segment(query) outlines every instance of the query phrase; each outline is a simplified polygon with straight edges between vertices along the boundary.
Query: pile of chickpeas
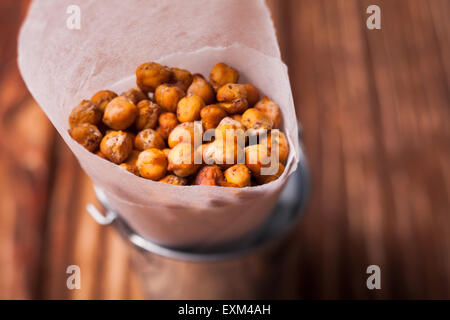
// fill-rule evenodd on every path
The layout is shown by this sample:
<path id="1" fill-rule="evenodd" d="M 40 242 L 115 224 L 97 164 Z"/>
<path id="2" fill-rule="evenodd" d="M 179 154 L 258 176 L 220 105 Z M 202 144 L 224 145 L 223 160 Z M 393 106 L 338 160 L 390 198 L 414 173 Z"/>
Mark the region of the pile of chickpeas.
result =
<path id="1" fill-rule="evenodd" d="M 284 133 L 271 134 L 271 129 L 279 129 L 282 121 L 280 107 L 267 97 L 260 98 L 259 90 L 250 83 L 238 84 L 239 72 L 224 63 L 218 63 L 211 70 L 208 81 L 200 74 L 192 74 L 186 70 L 164 66 L 150 61 L 139 66 L 136 71 L 136 80 L 138 88 L 131 89 L 119 95 L 109 90 L 100 91 L 94 94 L 90 100 L 84 100 L 71 111 L 69 118 L 69 135 L 88 150 L 138 176 L 152 180 L 175 185 L 210 185 L 228 187 L 244 187 L 265 184 L 278 178 L 283 172 L 289 152 L 289 145 Z M 261 173 L 262 168 L 270 166 L 272 159 L 277 159 L 278 171 L 269 175 Z M 194 142 L 200 120 L 201 144 L 195 149 Z M 214 134 L 210 141 L 203 142 L 204 133 L 212 130 Z M 249 137 L 257 137 L 258 144 L 252 141 Z M 272 157 L 276 145 L 277 158 Z M 243 139 L 238 139 L 240 132 L 244 135 Z M 241 161 L 237 159 L 239 154 L 243 155 Z M 235 138 L 229 139 L 229 132 Z"/>

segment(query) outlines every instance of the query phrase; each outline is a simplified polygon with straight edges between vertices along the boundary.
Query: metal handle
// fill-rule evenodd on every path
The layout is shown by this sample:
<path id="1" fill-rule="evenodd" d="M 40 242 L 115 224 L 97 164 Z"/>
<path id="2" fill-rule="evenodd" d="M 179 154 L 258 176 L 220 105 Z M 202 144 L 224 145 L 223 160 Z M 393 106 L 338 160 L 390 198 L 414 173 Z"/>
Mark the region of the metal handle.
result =
<path id="1" fill-rule="evenodd" d="M 87 204 L 86 209 L 95 221 L 101 225 L 105 225 L 103 226 L 110 225 L 117 218 L 117 214 L 114 212 L 110 210 L 106 210 L 106 214 L 104 215 L 98 210 L 96 206 L 92 204 Z"/>

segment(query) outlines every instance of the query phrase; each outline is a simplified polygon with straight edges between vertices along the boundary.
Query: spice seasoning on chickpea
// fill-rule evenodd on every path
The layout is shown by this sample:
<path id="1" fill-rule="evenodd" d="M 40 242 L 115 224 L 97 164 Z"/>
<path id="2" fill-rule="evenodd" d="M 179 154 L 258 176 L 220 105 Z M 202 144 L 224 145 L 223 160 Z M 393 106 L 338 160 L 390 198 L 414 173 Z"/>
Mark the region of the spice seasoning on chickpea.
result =
<path id="1" fill-rule="evenodd" d="M 183 142 L 193 144 L 194 142 L 194 123 L 192 122 L 185 122 L 178 125 L 178 126 L 173 129 L 168 138 L 168 144 L 170 148 L 171 148 L 175 147 L 178 143 L 182 143 Z"/>
<path id="2" fill-rule="evenodd" d="M 271 120 L 273 124 L 272 128 L 276 129 L 280 128 L 281 122 L 281 112 L 279 106 L 267 97 L 265 97 L 255 105 L 255 109 L 259 110 L 265 117 Z"/>
<path id="3" fill-rule="evenodd" d="M 167 140 L 171 131 L 179 124 L 177 117 L 174 113 L 168 112 L 163 112 L 159 117 L 158 121 L 159 125 L 156 130 L 165 140 Z"/>
<path id="4" fill-rule="evenodd" d="M 103 122 L 108 126 L 113 129 L 118 130 L 124 130 L 131 126 L 135 121 L 138 114 L 138 108 L 129 100 L 123 96 L 119 96 L 110 101 L 106 107 L 103 117 Z"/>
<path id="5" fill-rule="evenodd" d="M 177 109 L 177 119 L 181 122 L 191 122 L 200 119 L 200 114 L 201 110 L 205 105 L 205 103 L 201 97 L 197 96 L 189 96 L 181 99 L 178 104 Z"/>
<path id="6" fill-rule="evenodd" d="M 106 106 L 110 101 L 116 97 L 117 97 L 117 94 L 112 91 L 108 90 L 103 90 L 98 92 L 92 96 L 91 101 L 99 107 L 102 112 L 104 112 Z"/>
<path id="7" fill-rule="evenodd" d="M 249 108 L 243 113 L 242 118 L 242 124 L 249 130 L 250 134 L 256 134 L 263 133 L 268 130 L 272 129 L 272 121 L 265 116 L 265 115 L 255 108 Z"/>
<path id="8" fill-rule="evenodd" d="M 172 77 L 172 73 L 169 68 L 153 62 L 141 64 L 136 70 L 136 74 L 137 84 L 140 89 L 145 92 L 154 92 L 156 88 L 160 85 L 164 83 L 168 83 Z"/>
<path id="9" fill-rule="evenodd" d="M 279 163 L 278 166 L 278 170 L 276 174 L 272 175 L 261 175 L 258 177 L 256 179 L 259 184 L 264 184 L 268 183 L 277 179 L 281 176 L 284 171 L 285 168 L 282 163 Z"/>
<path id="10" fill-rule="evenodd" d="M 245 85 L 241 84 L 239 84 L 229 83 L 219 88 L 217 92 L 217 100 L 222 102 L 226 101 L 227 102 L 231 102 L 240 99 L 247 99 L 247 90 Z"/>
<path id="11" fill-rule="evenodd" d="M 278 152 L 278 156 L 279 162 L 284 163 L 285 163 L 288 157 L 289 151 L 289 144 L 287 139 L 284 133 L 282 132 L 278 132 L 274 141 L 272 142 L 272 134 L 269 134 L 262 139 L 260 143 L 262 145 L 268 146 L 267 147 L 270 154 L 277 151 Z M 274 143 L 276 150 L 272 150 L 272 143 Z"/>
<path id="12" fill-rule="evenodd" d="M 211 70 L 209 77 L 210 77 L 210 81 L 215 90 L 217 90 L 222 86 L 229 83 L 237 83 L 239 78 L 239 74 L 238 71 L 222 62 L 220 62 L 215 65 Z"/>
<path id="13" fill-rule="evenodd" d="M 227 182 L 232 184 L 233 185 L 240 188 L 250 186 L 251 184 L 251 173 L 248 167 L 243 164 L 236 164 L 226 170 L 224 173 L 225 178 Z"/>
<path id="14" fill-rule="evenodd" d="M 244 84 L 245 87 L 247 92 L 247 97 L 248 105 L 251 107 L 255 105 L 259 100 L 260 94 L 259 95 L 259 91 L 256 87 L 249 83 Z"/>
<path id="15" fill-rule="evenodd" d="M 145 178 L 152 180 L 158 180 L 165 176 L 167 168 L 167 159 L 165 155 L 161 150 L 155 148 L 151 148 L 141 152 L 138 157 L 136 164 L 138 168 L 140 175 Z"/>
<path id="16" fill-rule="evenodd" d="M 69 129 L 69 133 L 73 139 L 84 147 L 91 152 L 95 152 L 98 148 L 101 140 L 102 140 L 102 135 L 96 126 L 88 123 L 83 123 Z"/>
<path id="17" fill-rule="evenodd" d="M 155 103 L 147 99 L 141 101 L 137 104 L 138 112 L 135 124 L 136 129 L 140 131 L 146 129 L 153 129 L 157 126 L 159 116 L 161 112 L 161 107 Z"/>
<path id="18" fill-rule="evenodd" d="M 106 156 L 108 160 L 117 164 L 122 163 L 126 159 L 127 159 L 133 149 L 133 140 L 132 135 L 126 132 L 120 131 L 109 131 L 103 138 L 100 144 L 100 149 L 102 153 Z"/>
<path id="19" fill-rule="evenodd" d="M 184 143 L 179 143 L 169 152 L 168 161 L 168 170 L 181 177 L 186 177 L 195 173 L 199 168 L 199 164 L 194 164 L 195 156 L 196 152 L 192 144 Z"/>
<path id="20" fill-rule="evenodd" d="M 199 74 L 195 74 L 194 76 L 193 74 L 193 80 L 187 91 L 187 95 L 190 96 L 194 95 L 198 96 L 202 98 L 205 104 L 210 105 L 208 104 L 213 104 L 215 99 L 215 93 L 213 87 L 205 80 L 203 76 Z"/>
<path id="21" fill-rule="evenodd" d="M 134 174 L 139 176 L 139 171 L 136 163 L 137 163 L 138 158 L 140 153 L 141 152 L 137 150 L 133 150 L 128 157 L 125 162 L 121 163 L 120 166 L 130 172 Z"/>
<path id="22" fill-rule="evenodd" d="M 254 177 L 261 177 L 261 168 L 270 166 L 270 156 L 267 149 L 265 149 L 262 145 L 258 144 L 257 145 L 253 145 L 245 147 L 245 165 L 249 168 L 251 172 Z"/>
<path id="23" fill-rule="evenodd" d="M 203 128 L 206 130 L 213 129 L 217 127 L 221 120 L 227 116 L 227 112 L 224 109 L 217 105 L 213 104 L 214 105 L 209 105 L 202 108 L 200 112 L 200 116 L 202 121 Z"/>
<path id="24" fill-rule="evenodd" d="M 221 186 L 225 180 L 222 172 L 220 168 L 216 165 L 207 165 L 202 168 L 198 173 L 195 179 L 194 185 L 199 185 L 220 186 Z"/>
<path id="25" fill-rule="evenodd" d="M 165 148 L 165 143 L 163 139 L 158 132 L 152 129 L 144 129 L 137 134 L 134 141 L 135 148 L 138 150 L 143 151 L 150 148 L 154 148 L 161 149 Z"/>
<path id="26" fill-rule="evenodd" d="M 185 93 L 193 81 L 193 77 L 191 73 L 187 70 L 176 68 L 171 68 L 172 74 L 172 79 L 171 83 L 172 83 L 178 87 Z"/>
<path id="27" fill-rule="evenodd" d="M 133 88 L 129 90 L 122 93 L 121 95 L 129 100 L 134 104 L 137 105 L 140 101 L 148 99 L 148 97 L 145 93 L 140 90 L 136 88 Z"/>
<path id="28" fill-rule="evenodd" d="M 69 124 L 71 128 L 77 126 L 75 125 L 86 123 L 90 124 L 97 125 L 101 122 L 102 116 L 102 112 L 98 106 L 92 102 L 88 100 L 84 100 L 72 110 L 69 116 Z"/>
<path id="29" fill-rule="evenodd" d="M 182 186 L 187 185 L 188 182 L 187 179 L 180 177 L 171 174 L 158 181 L 161 182 L 169 184 Z"/>

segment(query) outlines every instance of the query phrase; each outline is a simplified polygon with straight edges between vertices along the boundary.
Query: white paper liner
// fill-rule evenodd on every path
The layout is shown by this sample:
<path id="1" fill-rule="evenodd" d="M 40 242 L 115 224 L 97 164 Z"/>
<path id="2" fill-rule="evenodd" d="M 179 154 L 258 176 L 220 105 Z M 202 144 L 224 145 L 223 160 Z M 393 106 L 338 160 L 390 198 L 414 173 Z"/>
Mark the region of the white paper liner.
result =
<path id="1" fill-rule="evenodd" d="M 248 233 L 263 222 L 274 207 L 288 176 L 296 169 L 299 157 L 298 128 L 287 69 L 281 59 L 271 19 L 264 2 L 259 0 L 197 1 L 110 0 L 92 1 L 38 0 L 32 4 L 19 38 L 19 68 L 30 91 L 75 155 L 83 168 L 97 186 L 102 188 L 113 206 L 136 232 L 154 242 L 172 247 L 209 246 L 235 239 Z M 279 105 L 283 114 L 283 128 L 291 145 L 285 173 L 277 180 L 265 185 L 240 189 L 205 186 L 174 186 L 137 177 L 116 165 L 88 152 L 68 135 L 68 116 L 72 108 L 101 89 L 111 89 L 119 93 L 136 86 L 134 72 L 137 66 L 148 61 L 157 61 L 166 65 L 183 68 L 207 76 L 214 63 L 221 61 L 239 69 L 241 82 L 250 82 Z M 70 5 L 79 5 L 81 12 L 81 30 L 69 30 L 66 26 L 66 8 Z"/>

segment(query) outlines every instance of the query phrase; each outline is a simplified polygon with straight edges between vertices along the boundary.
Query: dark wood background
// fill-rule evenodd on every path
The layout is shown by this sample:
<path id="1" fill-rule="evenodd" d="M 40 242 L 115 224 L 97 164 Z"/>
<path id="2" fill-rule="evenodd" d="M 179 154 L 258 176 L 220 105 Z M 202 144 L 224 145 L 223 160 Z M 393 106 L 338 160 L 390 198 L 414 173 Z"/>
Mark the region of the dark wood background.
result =
<path id="1" fill-rule="evenodd" d="M 313 192 L 307 213 L 291 238 L 290 273 L 284 276 L 289 278 L 293 288 L 287 296 L 295 298 L 450 298 L 450 39 L 450 0 L 293 0 L 273 1 L 269 2 L 276 25 L 283 57 L 288 65 L 299 119 L 304 127 L 304 141 L 312 172 Z M 16 36 L 29 1 L 1 0 L 0 8 L 0 298 L 60 298 L 79 299 L 144 298 L 141 282 L 130 264 L 128 247 L 112 229 L 98 226 L 85 211 L 85 204 L 95 201 L 91 183 L 52 126 L 29 94 L 20 77 L 16 63 Z M 365 26 L 365 10 L 369 4 L 379 4 L 382 10 L 382 30 L 369 31 Z M 70 264 L 78 264 L 83 271 L 82 290 L 67 290 L 65 269 Z M 382 290 L 370 292 L 366 287 L 366 267 L 371 264 L 380 265 L 382 273 Z M 282 261 L 274 260 L 274 269 Z M 219 269 L 215 277 L 224 276 Z M 160 277 L 171 277 L 165 272 Z"/>

